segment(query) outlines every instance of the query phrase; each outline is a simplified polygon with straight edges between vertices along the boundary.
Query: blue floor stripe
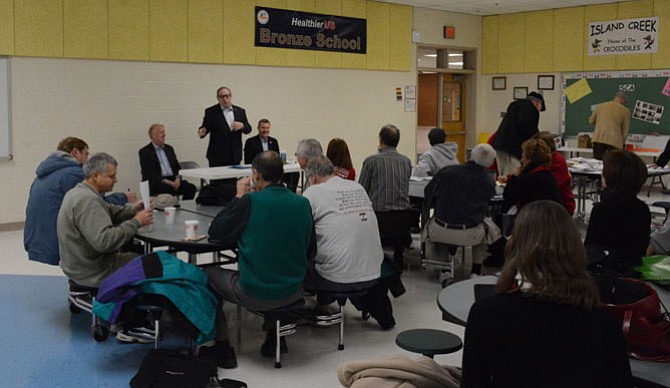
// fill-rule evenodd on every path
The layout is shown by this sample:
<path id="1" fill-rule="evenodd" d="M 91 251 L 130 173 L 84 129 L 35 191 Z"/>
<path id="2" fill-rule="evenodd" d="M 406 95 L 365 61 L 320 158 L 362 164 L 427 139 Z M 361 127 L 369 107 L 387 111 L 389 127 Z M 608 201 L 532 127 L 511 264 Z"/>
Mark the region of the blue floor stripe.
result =
<path id="1" fill-rule="evenodd" d="M 84 312 L 74 315 L 69 312 L 66 296 L 67 281 L 65 277 L 44 276 L 0 275 L 0 327 L 2 331 L 0 348 L 4 354 L 0 369 L 1 386 L 24 387 L 127 387 L 131 378 L 136 372 L 143 358 L 151 350 L 152 345 L 125 345 L 117 343 L 113 337 L 104 342 L 95 342 L 90 333 L 90 315 Z"/>

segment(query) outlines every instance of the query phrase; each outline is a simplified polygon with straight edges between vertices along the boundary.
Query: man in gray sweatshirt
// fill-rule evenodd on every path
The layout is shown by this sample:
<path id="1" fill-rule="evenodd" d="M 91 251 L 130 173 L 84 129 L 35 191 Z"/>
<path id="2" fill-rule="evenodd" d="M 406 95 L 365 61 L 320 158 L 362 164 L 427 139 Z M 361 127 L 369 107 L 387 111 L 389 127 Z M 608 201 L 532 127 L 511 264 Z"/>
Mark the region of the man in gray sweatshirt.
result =
<path id="1" fill-rule="evenodd" d="M 99 153 L 89 158 L 83 166 L 84 182 L 78 184 L 65 195 L 57 218 L 57 230 L 60 258 L 60 267 L 68 278 L 81 285 L 91 287 L 98 287 L 107 276 L 133 259 L 138 254 L 117 252 L 123 245 L 131 240 L 139 228 L 153 222 L 153 209 L 143 209 L 143 204 L 120 206 L 105 202 L 101 195 L 112 190 L 116 181 L 117 161 L 107 153 Z"/>

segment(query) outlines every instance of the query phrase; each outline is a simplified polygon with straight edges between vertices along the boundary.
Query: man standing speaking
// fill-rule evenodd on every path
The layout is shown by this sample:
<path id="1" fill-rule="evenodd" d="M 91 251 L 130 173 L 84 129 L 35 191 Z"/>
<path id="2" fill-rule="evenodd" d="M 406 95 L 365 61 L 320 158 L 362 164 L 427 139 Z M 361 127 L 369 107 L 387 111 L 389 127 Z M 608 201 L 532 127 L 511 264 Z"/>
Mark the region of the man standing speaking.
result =
<path id="1" fill-rule="evenodd" d="M 209 162 L 210 167 L 222 166 L 240 164 L 242 157 L 242 133 L 246 134 L 250 133 L 252 129 L 247 117 L 244 109 L 232 104 L 232 92 L 228 87 L 222 86 L 217 91 L 217 96 L 218 104 L 212 106 L 206 109 L 202 124 L 198 130 L 198 134 L 202 139 L 210 133 L 210 139 L 206 155 Z"/>
<path id="2" fill-rule="evenodd" d="M 598 104 L 589 119 L 589 123 L 596 126 L 593 135 L 593 156 L 595 159 L 602 160 L 605 153 L 611 149 L 623 149 L 629 130 L 631 112 L 625 105 L 627 101 L 626 96 L 624 92 L 617 92 L 613 100 L 604 103 Z"/>

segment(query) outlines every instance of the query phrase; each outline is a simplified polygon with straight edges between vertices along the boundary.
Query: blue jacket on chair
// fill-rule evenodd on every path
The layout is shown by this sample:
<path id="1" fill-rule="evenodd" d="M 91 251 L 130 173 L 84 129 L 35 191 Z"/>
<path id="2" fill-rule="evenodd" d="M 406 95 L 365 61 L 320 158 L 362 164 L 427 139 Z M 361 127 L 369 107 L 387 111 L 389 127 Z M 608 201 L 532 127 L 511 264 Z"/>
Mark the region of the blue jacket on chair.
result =
<path id="1" fill-rule="evenodd" d="M 216 315 L 216 310 L 219 300 L 208 288 L 208 280 L 206 276 L 198 267 L 184 262 L 167 252 L 161 251 L 137 257 L 104 280 L 99 289 L 93 308 L 93 313 L 108 322 L 115 323 L 119 317 L 123 305 L 141 293 L 162 295 L 172 302 L 175 308 L 181 312 L 200 333 L 196 341 L 201 344 L 214 338 L 216 333 L 215 323 Z"/>

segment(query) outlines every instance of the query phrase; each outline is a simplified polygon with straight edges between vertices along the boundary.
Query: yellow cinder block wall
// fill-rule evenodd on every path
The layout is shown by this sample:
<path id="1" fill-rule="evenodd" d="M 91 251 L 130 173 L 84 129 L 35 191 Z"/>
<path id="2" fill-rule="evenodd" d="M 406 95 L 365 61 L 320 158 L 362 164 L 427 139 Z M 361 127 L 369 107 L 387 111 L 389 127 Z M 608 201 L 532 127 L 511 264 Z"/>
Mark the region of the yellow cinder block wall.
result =
<path id="1" fill-rule="evenodd" d="M 0 55 L 175 62 L 329 68 L 409 71 L 412 67 L 412 7 L 361 0 L 268 0 L 258 1 L 236 0 L 0 0 Z M 256 5 L 367 19 L 367 54 L 356 54 L 316 51 L 254 47 L 254 9 Z"/>
<path id="2" fill-rule="evenodd" d="M 482 74 L 562 72 L 598 70 L 657 69 L 670 67 L 670 50 L 660 50 L 655 54 L 643 54 L 608 56 L 587 56 L 587 30 L 589 23 L 596 21 L 658 16 L 660 19 L 659 42 L 670 42 L 670 29 L 666 25 L 670 19 L 670 0 L 639 0 L 634 1 L 540 11 L 491 16 L 483 17 L 483 41 Z"/>

